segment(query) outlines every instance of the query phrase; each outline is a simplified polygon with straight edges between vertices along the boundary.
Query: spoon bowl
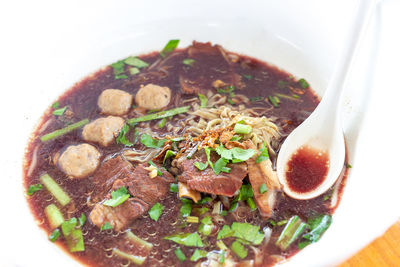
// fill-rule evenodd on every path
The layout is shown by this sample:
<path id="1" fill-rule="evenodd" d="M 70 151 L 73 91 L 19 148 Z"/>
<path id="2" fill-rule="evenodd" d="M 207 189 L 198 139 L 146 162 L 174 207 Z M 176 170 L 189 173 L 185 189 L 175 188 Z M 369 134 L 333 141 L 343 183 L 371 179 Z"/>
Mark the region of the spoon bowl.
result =
<path id="1" fill-rule="evenodd" d="M 326 91 L 320 103 L 311 115 L 287 137 L 282 146 L 278 155 L 277 164 L 277 173 L 284 192 L 291 197 L 297 199 L 310 199 L 319 196 L 328 190 L 335 182 L 344 166 L 345 154 L 345 145 L 341 122 L 340 105 L 341 96 L 350 67 L 352 61 L 355 56 L 356 49 L 366 28 L 369 19 L 375 6 L 375 0 L 360 0 L 358 4 L 357 11 L 352 27 L 349 32 L 348 38 L 349 42 L 344 48 L 341 57 L 340 57 Z M 328 170 L 319 183 L 307 191 L 300 191 L 290 186 L 290 182 L 288 179 L 288 171 L 296 173 L 295 169 L 289 169 L 288 164 L 299 149 L 306 146 L 320 152 L 328 154 L 329 161 Z M 303 176 L 304 180 L 300 181 L 306 184 L 316 177 Z M 307 173 L 313 175 L 312 171 Z M 311 164 L 311 161 L 305 163 Z"/>

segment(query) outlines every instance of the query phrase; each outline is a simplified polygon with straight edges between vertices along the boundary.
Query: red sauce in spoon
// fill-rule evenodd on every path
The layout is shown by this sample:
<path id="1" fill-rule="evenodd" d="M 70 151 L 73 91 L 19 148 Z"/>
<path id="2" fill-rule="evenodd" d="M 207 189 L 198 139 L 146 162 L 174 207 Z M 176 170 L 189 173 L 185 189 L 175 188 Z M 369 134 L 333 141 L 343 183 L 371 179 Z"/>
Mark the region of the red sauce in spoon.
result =
<path id="1" fill-rule="evenodd" d="M 293 191 L 300 193 L 306 193 L 311 191 L 319 186 L 324 180 L 328 172 L 329 168 L 329 156 L 327 152 L 322 151 L 311 148 L 307 146 L 302 146 L 292 155 L 289 161 L 287 166 L 286 177 L 289 188 Z"/>

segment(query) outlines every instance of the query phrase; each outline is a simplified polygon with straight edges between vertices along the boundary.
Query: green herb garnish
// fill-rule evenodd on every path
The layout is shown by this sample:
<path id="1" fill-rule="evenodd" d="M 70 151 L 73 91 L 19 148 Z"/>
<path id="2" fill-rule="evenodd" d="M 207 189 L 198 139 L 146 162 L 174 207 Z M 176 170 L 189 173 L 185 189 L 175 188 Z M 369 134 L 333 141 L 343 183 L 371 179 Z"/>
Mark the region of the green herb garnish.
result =
<path id="1" fill-rule="evenodd" d="M 175 152 L 171 150 L 167 150 L 163 160 L 163 164 L 165 164 L 165 162 L 167 159 L 176 155 L 176 152 Z"/>
<path id="2" fill-rule="evenodd" d="M 174 183 L 171 183 L 170 186 L 170 192 L 177 193 L 179 192 L 178 184 Z"/>
<path id="3" fill-rule="evenodd" d="M 252 102 L 256 102 L 261 101 L 265 98 L 261 97 L 252 97 L 248 99 Z"/>
<path id="4" fill-rule="evenodd" d="M 125 202 L 130 196 L 126 187 L 122 187 L 116 190 L 111 193 L 112 198 L 107 200 L 103 202 L 103 205 L 108 206 L 115 207 Z"/>
<path id="5" fill-rule="evenodd" d="M 298 84 L 299 82 L 299 84 L 303 89 L 307 89 L 309 87 L 309 83 L 304 79 L 303 78 L 299 79 Z"/>
<path id="6" fill-rule="evenodd" d="M 61 233 L 59 229 L 56 229 L 50 234 L 49 239 L 51 242 L 54 242 L 60 237 Z"/>
<path id="7" fill-rule="evenodd" d="M 176 256 L 179 260 L 180 261 L 182 262 L 186 260 L 186 256 L 185 255 L 180 248 L 176 248 L 174 251 L 174 252 Z"/>
<path id="8" fill-rule="evenodd" d="M 135 75 L 139 73 L 140 73 L 140 72 L 139 68 L 135 67 L 130 67 L 129 70 L 130 75 Z"/>
<path id="9" fill-rule="evenodd" d="M 77 219 L 79 219 L 79 225 L 82 227 L 85 223 L 87 219 L 84 213 L 81 213 L 81 216 Z"/>
<path id="10" fill-rule="evenodd" d="M 162 213 L 164 208 L 162 204 L 158 203 L 155 203 L 152 208 L 148 211 L 148 213 L 151 219 L 155 220 L 153 221 L 158 221 L 158 220 Z"/>
<path id="11" fill-rule="evenodd" d="M 203 247 L 204 245 L 199 235 L 195 232 L 196 233 L 179 233 L 164 237 L 164 239 L 172 241 L 178 244 L 179 244 L 192 247 Z"/>
<path id="12" fill-rule="evenodd" d="M 185 59 L 181 62 L 186 65 L 191 66 L 195 63 L 195 60 L 193 59 L 188 58 L 186 59 Z"/>
<path id="13" fill-rule="evenodd" d="M 177 39 L 173 40 L 171 40 L 168 42 L 160 53 L 161 57 L 165 58 L 167 56 L 174 51 L 177 47 L 179 43 L 179 40 Z"/>
<path id="14" fill-rule="evenodd" d="M 248 253 L 248 249 L 244 247 L 241 243 L 236 240 L 236 241 L 233 242 L 231 246 L 232 251 L 240 258 L 242 259 L 246 258 L 246 257 Z"/>
<path id="15" fill-rule="evenodd" d="M 234 231 L 227 225 L 224 225 L 220 231 L 218 233 L 217 238 L 218 240 L 226 238 L 231 237 L 234 235 Z"/>
<path id="16" fill-rule="evenodd" d="M 240 134 L 250 134 L 252 131 L 252 127 L 249 125 L 242 124 L 240 123 L 236 123 L 234 127 L 234 132 Z"/>
<path id="17" fill-rule="evenodd" d="M 297 215 L 295 215 L 290 218 L 275 244 L 282 250 L 286 250 L 300 235 L 306 228 L 307 224 L 302 221 Z"/>
<path id="18" fill-rule="evenodd" d="M 156 139 L 152 138 L 149 134 L 143 133 L 140 138 L 140 142 L 144 145 L 149 148 L 159 148 L 163 147 L 167 139 Z"/>
<path id="19" fill-rule="evenodd" d="M 188 112 L 190 106 L 182 106 L 184 107 L 180 107 L 168 110 L 162 111 L 155 113 L 142 116 L 141 117 L 128 119 L 127 123 L 131 124 L 139 122 L 154 120 L 170 117 L 175 115 Z"/>
<path id="20" fill-rule="evenodd" d="M 198 204 L 204 204 L 212 201 L 212 198 L 207 196 L 208 197 L 205 197 L 198 201 Z"/>
<path id="21" fill-rule="evenodd" d="M 279 106 L 279 102 L 280 102 L 278 97 L 274 96 L 268 96 L 268 98 L 270 102 L 273 106 L 273 107 L 278 108 Z"/>
<path id="22" fill-rule="evenodd" d="M 67 106 L 65 106 L 65 107 L 57 109 L 52 112 L 53 115 L 58 116 L 62 116 L 67 108 Z"/>
<path id="23" fill-rule="evenodd" d="M 207 107 L 208 98 L 204 95 L 199 93 L 198 96 L 200 100 L 201 105 L 199 105 L 203 108 Z"/>
<path id="24" fill-rule="evenodd" d="M 101 226 L 101 231 L 112 229 L 113 229 L 113 226 L 109 224 L 111 223 L 106 222 L 105 224 Z"/>
<path id="25" fill-rule="evenodd" d="M 137 57 L 131 57 L 133 56 L 126 58 L 123 62 L 128 65 L 138 68 L 143 68 L 148 66 L 150 65 L 146 62 Z"/>
<path id="26" fill-rule="evenodd" d="M 183 217 L 186 217 L 190 216 L 192 208 L 192 202 L 190 201 L 191 202 L 187 202 L 182 205 L 180 209 L 180 212 Z"/>
<path id="27" fill-rule="evenodd" d="M 194 166 L 196 166 L 200 171 L 205 170 L 208 166 L 208 162 L 206 163 L 198 162 L 194 162 Z"/>
<path id="28" fill-rule="evenodd" d="M 228 162 L 229 161 L 225 159 L 221 157 L 221 158 L 217 160 L 214 164 L 213 169 L 215 174 L 218 175 L 222 172 L 230 173 L 231 168 L 227 167 L 226 166 Z"/>
<path id="29" fill-rule="evenodd" d="M 83 120 L 82 120 L 73 124 L 69 125 L 64 128 L 60 129 L 44 135 L 40 137 L 40 139 L 43 143 L 44 142 L 51 140 L 68 133 L 81 127 L 88 123 L 89 123 L 89 119 L 85 119 Z"/>
<path id="30" fill-rule="evenodd" d="M 203 250 L 196 249 L 190 259 L 190 261 L 196 262 L 197 261 L 202 258 L 208 257 L 207 256 L 208 252 Z"/>
<path id="31" fill-rule="evenodd" d="M 57 101 L 58 102 L 53 103 L 51 107 L 54 109 L 57 109 L 60 105 L 61 104 Z"/>
<path id="32" fill-rule="evenodd" d="M 265 143 L 263 147 L 264 148 L 259 149 L 260 153 L 261 152 L 259 156 L 257 157 L 256 162 L 257 163 L 259 163 L 268 159 L 269 159 L 269 157 L 268 148 L 265 147 Z"/>
<path id="33" fill-rule="evenodd" d="M 157 170 L 157 174 L 158 176 L 162 176 L 163 174 L 162 172 L 155 163 L 151 160 L 150 161 L 149 159 L 148 164 L 156 168 Z M 164 166 L 163 168 L 165 169 Z"/>
<path id="34" fill-rule="evenodd" d="M 246 223 L 233 222 L 231 228 L 234 233 L 233 236 L 250 242 L 254 244 L 255 245 L 259 245 L 262 241 L 264 238 L 264 234 L 263 234 L 259 232 L 260 228 L 261 227 L 253 225 Z"/>
<path id="35" fill-rule="evenodd" d="M 118 144 L 122 144 L 128 147 L 135 145 L 129 141 L 126 137 L 126 135 L 129 131 L 130 128 L 128 124 L 125 124 L 119 133 L 118 137 L 116 139 L 116 143 Z"/>
<path id="36" fill-rule="evenodd" d="M 249 80 L 251 80 L 253 78 L 252 75 L 244 74 L 242 74 L 242 76 Z"/>
<path id="37" fill-rule="evenodd" d="M 27 191 L 27 195 L 32 195 L 36 192 L 42 189 L 43 188 L 42 184 L 32 184 L 34 185 L 30 185 Z"/>

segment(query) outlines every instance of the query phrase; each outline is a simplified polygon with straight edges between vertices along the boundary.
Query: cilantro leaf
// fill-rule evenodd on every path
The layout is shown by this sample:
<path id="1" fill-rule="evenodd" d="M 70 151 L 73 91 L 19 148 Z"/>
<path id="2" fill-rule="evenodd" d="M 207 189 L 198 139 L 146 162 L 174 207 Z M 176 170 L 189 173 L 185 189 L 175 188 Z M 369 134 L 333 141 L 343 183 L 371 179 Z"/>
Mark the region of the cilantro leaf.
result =
<path id="1" fill-rule="evenodd" d="M 244 149 L 236 147 L 229 150 L 232 152 L 233 158 L 243 161 L 245 161 L 249 159 L 253 156 L 255 155 L 256 151 L 252 149 Z"/>
<path id="2" fill-rule="evenodd" d="M 125 124 L 119 133 L 118 137 L 116 139 L 116 143 L 118 144 L 122 144 L 129 147 L 135 145 L 129 141 L 126 137 L 126 135 L 129 131 L 130 128 L 128 124 Z"/>
<path id="3" fill-rule="evenodd" d="M 224 225 L 220 231 L 219 231 L 217 236 L 217 240 L 223 239 L 228 237 L 232 237 L 234 233 L 234 232 L 228 225 Z"/>
<path id="4" fill-rule="evenodd" d="M 196 233 L 179 233 L 164 237 L 165 240 L 169 240 L 175 242 L 175 243 L 191 247 L 203 247 L 204 245 L 199 235 L 195 232 Z"/>
<path id="5" fill-rule="evenodd" d="M 160 140 L 152 138 L 150 135 L 143 133 L 140 138 L 140 142 L 144 145 L 149 148 L 160 148 L 164 146 L 164 143 L 168 140 L 166 139 L 162 139 Z"/>
<path id="6" fill-rule="evenodd" d="M 197 261 L 202 258 L 208 257 L 207 256 L 208 252 L 203 250 L 196 249 L 190 259 L 190 261 L 196 262 Z"/>
<path id="7" fill-rule="evenodd" d="M 194 162 L 194 164 L 198 169 L 202 171 L 203 170 L 205 170 L 208 166 L 208 162 L 206 163 L 198 162 Z"/>
<path id="8" fill-rule="evenodd" d="M 229 173 L 231 169 L 228 167 L 226 167 L 228 160 L 221 157 L 221 158 L 216 161 L 213 167 L 214 173 L 218 175 L 219 174 L 222 172 L 227 172 Z"/>
<path id="9" fill-rule="evenodd" d="M 158 203 L 155 203 L 152 208 L 148 211 L 148 213 L 151 219 L 155 220 L 153 221 L 158 221 L 158 220 L 162 213 L 164 208 L 162 204 Z"/>
<path id="10" fill-rule="evenodd" d="M 126 187 L 122 187 L 116 190 L 111 193 L 112 198 L 107 200 L 103 202 L 103 205 L 108 206 L 115 207 L 125 202 L 130 196 Z"/>
<path id="11" fill-rule="evenodd" d="M 242 223 L 234 222 L 231 227 L 234 232 L 233 236 L 250 242 L 254 244 L 255 245 L 259 245 L 262 241 L 264 238 L 264 234 L 260 233 L 259 231 L 260 227 L 259 226 L 255 226 L 247 223 Z"/>
<path id="12" fill-rule="evenodd" d="M 243 244 L 242 244 L 236 240 L 236 241 L 233 242 L 231 246 L 232 251 L 240 258 L 242 259 L 246 258 L 246 257 L 248 253 L 248 249 L 243 246 Z"/>
<path id="13" fill-rule="evenodd" d="M 265 146 L 264 144 L 264 147 L 259 150 L 262 153 L 257 157 L 256 162 L 257 163 L 259 163 L 268 159 L 269 159 L 269 155 L 268 150 Z"/>
<path id="14" fill-rule="evenodd" d="M 101 226 L 101 231 L 112 229 L 113 229 L 113 226 L 109 224 L 111 223 L 106 222 L 105 224 Z"/>

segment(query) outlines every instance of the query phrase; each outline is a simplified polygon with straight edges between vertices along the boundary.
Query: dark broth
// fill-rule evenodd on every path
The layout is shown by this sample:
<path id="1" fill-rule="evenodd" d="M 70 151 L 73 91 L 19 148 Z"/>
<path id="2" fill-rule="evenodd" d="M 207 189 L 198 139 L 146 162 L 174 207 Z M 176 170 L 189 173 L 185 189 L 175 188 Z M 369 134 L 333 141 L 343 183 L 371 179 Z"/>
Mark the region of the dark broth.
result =
<path id="1" fill-rule="evenodd" d="M 294 95 L 293 88 L 299 88 L 298 82 L 290 74 L 251 57 L 233 54 L 238 60 L 230 66 L 222 56 L 208 55 L 192 56 L 196 63 L 191 66 L 181 63 L 188 57 L 188 49 L 175 50 L 168 60 L 166 69 L 148 71 L 144 69 L 141 76 L 130 76 L 126 79 L 115 79 L 112 68 L 108 66 L 83 79 L 57 99 L 61 107 L 67 106 L 74 113 L 57 117 L 53 116 L 51 106 L 44 114 L 39 125 L 33 134 L 26 151 L 24 170 L 24 182 L 26 190 L 30 185 L 40 183 L 39 176 L 47 172 L 72 198 L 74 205 L 60 208 L 66 218 L 77 217 L 84 213 L 88 216 L 92 209 L 87 200 L 93 190 L 91 177 L 83 179 L 70 179 L 53 164 L 53 158 L 56 152 L 71 144 L 82 143 L 81 131 L 77 130 L 48 142 L 41 142 L 40 136 L 74 122 L 87 118 L 91 120 L 101 117 L 97 104 L 98 97 L 103 90 L 110 88 L 122 89 L 134 96 L 142 85 L 151 83 L 170 88 L 173 96 L 167 109 L 182 106 L 181 101 L 198 96 L 182 94 L 179 77 L 183 75 L 204 88 L 215 91 L 210 84 L 216 79 L 225 80 L 233 73 L 240 75 L 244 88 L 236 91 L 250 98 L 261 97 L 260 101 L 250 102 L 249 107 L 270 107 L 267 117 L 276 118 L 275 122 L 279 127 L 283 137 L 281 141 L 313 111 L 319 102 L 318 98 L 310 88 L 300 90 L 301 94 L 297 100 L 280 98 L 279 106 L 275 108 L 264 99 L 276 93 Z M 150 219 L 147 213 L 130 224 L 129 229 L 139 237 L 155 245 L 143 266 L 192 266 L 196 263 L 187 260 L 181 263 L 174 254 L 175 248 L 180 247 L 189 259 L 195 249 L 190 247 L 181 246 L 162 238 L 177 231 L 196 232 L 199 224 L 189 224 L 184 227 L 181 219 L 178 215 L 182 204 L 175 193 L 171 192 L 160 202 L 165 208 L 160 219 L 156 222 Z M 271 222 L 278 222 L 286 219 L 295 214 L 306 220 L 311 214 L 332 214 L 329 198 L 331 189 L 327 193 L 314 199 L 303 201 L 291 199 L 283 193 L 279 193 L 273 216 L 268 220 L 262 218 L 257 211 L 246 209 L 237 209 L 242 212 L 229 213 L 225 217 L 226 225 L 236 221 L 259 225 L 261 229 L 268 227 L 272 228 L 271 241 L 266 245 L 261 245 L 260 249 L 263 253 L 261 266 L 273 265 L 277 260 L 286 258 L 299 251 L 296 242 L 282 253 L 274 244 L 285 225 L 273 226 Z M 93 266 L 117 266 L 127 264 L 127 260 L 111 255 L 112 247 L 130 246 L 123 240 L 123 234 L 111 230 L 101 231 L 88 220 L 83 227 L 85 246 L 85 252 L 70 253 L 62 236 L 55 243 L 81 263 Z M 44 213 L 44 207 L 57 201 L 44 189 L 27 198 L 30 208 L 40 227 L 49 234 L 52 232 Z M 95 145 L 104 157 L 120 152 L 125 146 L 115 143 L 107 147 Z M 139 57 L 151 65 L 161 58 L 158 51 Z M 216 235 L 211 235 L 208 239 L 209 246 L 203 249 L 208 251 L 217 250 Z M 151 128 L 163 135 L 169 134 L 167 129 Z M 214 201 L 196 207 L 206 207 L 212 210 Z M 250 248 L 246 260 L 253 259 L 255 253 Z M 224 239 L 225 245 L 230 246 L 234 239 Z M 140 249 L 130 247 L 129 249 L 140 255 Z M 137 144 L 134 148 L 143 149 L 142 144 Z M 300 190 L 305 190 L 300 185 L 294 184 Z M 130 112 L 127 117 L 131 118 L 135 115 Z M 158 122 L 152 122 L 153 126 Z M 235 256 L 235 260 L 241 260 Z"/>

